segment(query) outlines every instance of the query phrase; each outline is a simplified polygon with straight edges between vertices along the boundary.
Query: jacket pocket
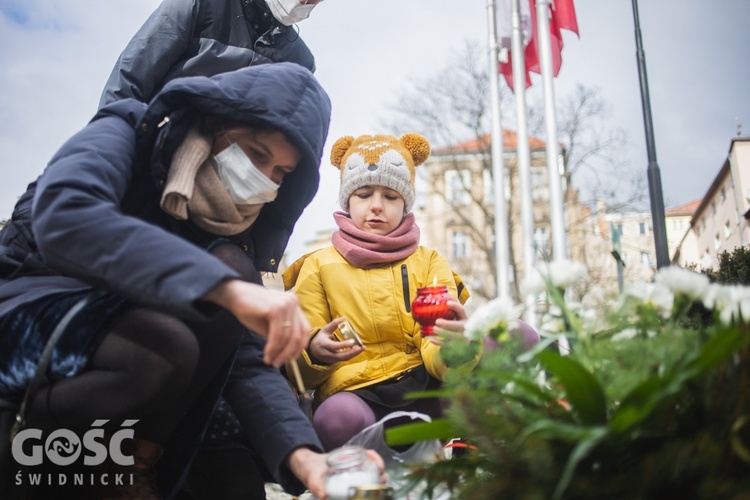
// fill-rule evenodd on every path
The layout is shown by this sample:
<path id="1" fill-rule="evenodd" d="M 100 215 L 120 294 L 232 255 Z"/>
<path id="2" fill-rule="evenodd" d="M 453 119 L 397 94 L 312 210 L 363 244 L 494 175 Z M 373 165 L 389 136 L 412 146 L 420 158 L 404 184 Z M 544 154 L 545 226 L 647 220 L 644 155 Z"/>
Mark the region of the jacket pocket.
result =
<path id="1" fill-rule="evenodd" d="M 403 290 L 403 295 L 406 312 L 409 313 L 411 312 L 411 303 L 410 296 L 409 283 L 408 270 L 406 264 L 402 264 L 401 269 L 402 282 Z"/>

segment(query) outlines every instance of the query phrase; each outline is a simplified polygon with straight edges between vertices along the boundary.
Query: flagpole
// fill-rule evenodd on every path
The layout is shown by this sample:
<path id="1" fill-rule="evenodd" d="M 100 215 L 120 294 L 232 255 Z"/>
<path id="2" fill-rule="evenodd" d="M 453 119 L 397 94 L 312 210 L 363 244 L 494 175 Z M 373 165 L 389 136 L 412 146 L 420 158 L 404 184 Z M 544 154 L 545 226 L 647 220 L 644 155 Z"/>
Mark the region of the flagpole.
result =
<path id="1" fill-rule="evenodd" d="M 488 0 L 489 56 L 489 69 L 491 104 L 492 120 L 491 155 L 494 198 L 494 216 L 496 279 L 496 293 L 498 297 L 510 298 L 509 280 L 509 253 L 507 215 L 505 192 L 504 150 L 501 121 L 501 115 L 499 79 L 499 61 L 498 54 L 499 46 L 497 34 L 495 0 Z"/>
<path id="2" fill-rule="evenodd" d="M 558 147 L 552 61 L 549 13 L 549 0 L 536 0 L 537 16 L 537 25 L 538 47 L 540 59 L 544 93 L 546 134 L 546 155 L 549 183 L 550 205 L 553 258 L 556 262 L 568 258 L 564 217 L 564 208 L 561 185 L 562 181 L 558 157 Z"/>
<path id="3" fill-rule="evenodd" d="M 559 169 L 555 101 L 554 96 L 552 59 L 551 52 L 551 42 L 549 14 L 549 0 L 536 0 L 537 14 L 537 31 L 541 73 L 543 83 L 545 107 L 546 141 L 546 155 L 549 184 L 551 221 L 553 252 L 553 261 L 560 262 L 568 257 L 564 217 L 564 209 L 562 197 L 562 173 Z M 563 356 L 570 352 L 570 345 L 566 336 L 562 335 L 558 340 L 559 344 L 559 351 Z M 565 292 L 567 298 L 571 295 L 568 288 Z"/>
<path id="4" fill-rule="evenodd" d="M 519 0 L 512 0 L 512 26 L 511 49 L 514 93 L 516 98 L 517 121 L 518 121 L 516 142 L 518 165 L 523 247 L 524 278 L 530 277 L 534 271 L 535 258 L 533 209 L 530 184 L 530 151 L 527 127 L 525 95 L 526 81 L 526 75 L 520 16 L 520 7 Z M 536 298 L 532 293 L 524 297 L 525 307 L 524 320 L 534 327 L 538 322 L 536 316 Z"/>
<path id="5" fill-rule="evenodd" d="M 666 230 L 665 214 L 659 165 L 657 161 L 647 76 L 645 58 L 641 36 L 637 0 L 632 0 L 634 17 L 638 67 L 640 80 L 640 89 L 647 147 L 648 161 L 647 173 L 651 206 L 657 269 L 670 265 Z"/>

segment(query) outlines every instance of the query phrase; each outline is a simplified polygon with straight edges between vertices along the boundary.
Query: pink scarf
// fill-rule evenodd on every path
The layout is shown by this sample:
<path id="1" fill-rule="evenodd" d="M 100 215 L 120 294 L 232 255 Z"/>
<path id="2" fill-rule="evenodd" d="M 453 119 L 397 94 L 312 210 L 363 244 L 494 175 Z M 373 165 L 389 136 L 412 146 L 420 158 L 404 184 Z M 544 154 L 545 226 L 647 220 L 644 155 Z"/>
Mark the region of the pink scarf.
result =
<path id="1" fill-rule="evenodd" d="M 420 231 L 415 222 L 414 215 L 410 212 L 394 231 L 386 235 L 377 235 L 360 230 L 354 224 L 349 215 L 344 212 L 336 211 L 333 216 L 340 229 L 333 234 L 331 240 L 334 247 L 349 263 L 356 267 L 367 269 L 383 264 L 393 262 L 405 258 L 414 253 L 419 244 Z"/>

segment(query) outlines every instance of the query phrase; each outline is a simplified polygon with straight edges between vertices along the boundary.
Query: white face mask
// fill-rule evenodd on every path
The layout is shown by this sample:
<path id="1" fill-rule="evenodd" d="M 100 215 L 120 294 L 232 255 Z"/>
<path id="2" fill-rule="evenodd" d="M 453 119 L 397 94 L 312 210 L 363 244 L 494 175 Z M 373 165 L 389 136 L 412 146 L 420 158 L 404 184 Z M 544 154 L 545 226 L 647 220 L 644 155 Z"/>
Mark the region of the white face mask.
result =
<path id="1" fill-rule="evenodd" d="M 270 9 L 272 14 L 278 21 L 286 26 L 290 26 L 303 20 L 308 18 L 316 4 L 301 4 L 299 0 L 266 0 L 266 3 Z"/>
<path id="2" fill-rule="evenodd" d="M 223 185 L 227 190 L 234 202 L 241 205 L 261 204 L 275 200 L 279 186 L 262 173 L 251 161 L 236 143 L 233 143 L 212 158 L 217 173 Z"/>

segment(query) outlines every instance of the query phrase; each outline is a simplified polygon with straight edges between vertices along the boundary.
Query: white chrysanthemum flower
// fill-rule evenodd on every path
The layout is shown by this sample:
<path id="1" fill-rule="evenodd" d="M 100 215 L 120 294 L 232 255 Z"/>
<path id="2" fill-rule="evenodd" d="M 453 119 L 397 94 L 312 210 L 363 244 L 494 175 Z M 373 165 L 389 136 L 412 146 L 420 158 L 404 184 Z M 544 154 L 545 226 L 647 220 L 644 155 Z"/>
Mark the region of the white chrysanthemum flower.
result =
<path id="1" fill-rule="evenodd" d="M 703 304 L 706 308 L 711 310 L 714 309 L 717 294 L 722 287 L 720 284 L 710 283 L 704 292 L 702 299 Z"/>
<path id="2" fill-rule="evenodd" d="M 478 340 L 496 329 L 501 329 L 507 332 L 511 329 L 517 326 L 517 320 L 523 310 L 522 306 L 514 304 L 509 298 L 503 297 L 498 297 L 479 307 L 465 323 L 464 332 L 465 337 L 474 340 Z"/>
<path id="3" fill-rule="evenodd" d="M 537 295 L 547 290 L 547 284 L 544 278 L 538 270 L 534 269 L 529 276 L 525 277 L 521 284 L 521 291 L 523 295 Z"/>
<path id="4" fill-rule="evenodd" d="M 702 299 L 710 284 L 709 278 L 706 275 L 675 266 L 669 266 L 659 270 L 655 277 L 655 283 L 659 283 L 669 288 L 674 294 L 682 294 L 693 300 Z"/>
<path id="5" fill-rule="evenodd" d="M 611 341 L 617 341 L 628 340 L 634 338 L 637 334 L 637 329 L 633 328 L 625 328 L 616 334 L 612 336 Z"/>
<path id="6" fill-rule="evenodd" d="M 707 308 L 712 309 L 718 312 L 720 321 L 724 324 L 731 324 L 733 320 L 737 322 L 745 321 L 746 322 L 750 321 L 750 288 L 744 286 L 711 284 L 704 296 L 704 304 Z"/>
<path id="7" fill-rule="evenodd" d="M 638 281 L 626 286 L 620 297 L 619 308 L 628 312 L 633 312 L 638 305 L 650 305 L 665 318 L 668 318 L 672 313 L 674 302 L 674 294 L 669 288 L 662 284 L 658 283 L 647 283 L 643 281 Z"/>
<path id="8" fill-rule="evenodd" d="M 564 260 L 562 261 L 554 262 L 549 265 L 549 278 L 553 285 L 560 288 L 564 288 L 573 284 L 580 279 L 587 275 L 587 268 L 582 264 L 578 262 L 569 260 Z"/>
<path id="9" fill-rule="evenodd" d="M 562 260 L 549 263 L 544 263 L 535 267 L 534 272 L 527 276 L 522 283 L 521 288 L 524 294 L 535 294 L 540 293 L 546 290 L 548 283 L 557 288 L 565 288 L 573 284 L 587 274 L 587 268 L 582 264 L 578 262 L 569 260 Z"/>
<path id="10" fill-rule="evenodd" d="M 580 315 L 582 319 L 591 320 L 596 320 L 599 316 L 596 310 L 588 308 L 583 308 L 581 303 L 580 314 Z"/>

